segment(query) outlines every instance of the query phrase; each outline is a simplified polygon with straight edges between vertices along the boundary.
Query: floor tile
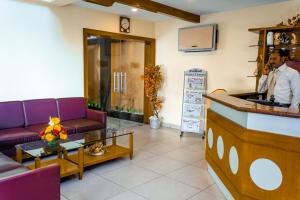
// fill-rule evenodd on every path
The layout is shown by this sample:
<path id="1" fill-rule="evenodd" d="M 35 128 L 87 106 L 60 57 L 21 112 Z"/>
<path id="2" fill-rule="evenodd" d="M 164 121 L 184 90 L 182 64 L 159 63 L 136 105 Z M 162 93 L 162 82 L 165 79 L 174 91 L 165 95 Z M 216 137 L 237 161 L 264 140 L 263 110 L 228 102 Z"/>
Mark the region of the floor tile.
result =
<path id="1" fill-rule="evenodd" d="M 204 154 L 199 153 L 197 152 L 191 151 L 181 148 L 182 149 L 178 149 L 161 155 L 164 156 L 169 157 L 169 158 L 180 161 L 191 164 L 195 163 L 197 161 L 204 159 Z"/>
<path id="2" fill-rule="evenodd" d="M 201 142 L 194 144 L 186 146 L 186 147 L 185 149 L 189 151 L 193 151 L 199 153 L 204 154 L 205 152 L 204 142 L 201 141 Z"/>
<path id="3" fill-rule="evenodd" d="M 193 164 L 193 165 L 200 168 L 204 170 L 207 170 L 208 164 L 207 166 L 207 161 L 204 159 L 201 160 L 196 162 Z"/>
<path id="4" fill-rule="evenodd" d="M 171 152 L 177 149 L 181 148 L 182 147 L 178 144 L 169 143 L 163 142 L 158 142 L 154 144 L 153 144 L 150 146 L 146 146 L 142 148 L 143 150 L 148 151 L 152 153 L 156 153 L 154 154 L 160 155 L 164 153 Z"/>
<path id="5" fill-rule="evenodd" d="M 209 186 L 213 185 L 214 183 L 206 170 L 203 170 L 195 166 L 190 165 L 175 171 L 169 174 L 167 174 L 167 176 L 174 179 L 191 186 L 201 189 L 201 190 L 206 188 Z"/>
<path id="6" fill-rule="evenodd" d="M 90 170 L 94 173 L 98 175 L 101 175 L 107 172 L 109 172 L 131 164 L 131 162 L 129 158 L 125 157 L 123 158 L 121 158 L 110 161 L 93 166 Z"/>
<path id="7" fill-rule="evenodd" d="M 173 137 L 169 138 L 169 142 L 174 142 L 178 143 L 182 145 L 188 145 L 199 144 L 203 142 L 204 141 L 200 135 L 196 134 L 188 134 L 181 137 Z"/>
<path id="8" fill-rule="evenodd" d="M 125 189 L 118 185 L 104 179 L 92 173 L 86 173 L 84 178 L 81 180 L 65 180 L 67 181 L 61 183 L 61 191 L 62 195 L 68 199 L 73 200 L 100 200 L 105 199 L 118 194 L 125 191 Z"/>
<path id="9" fill-rule="evenodd" d="M 156 156 L 156 154 L 146 151 L 140 150 L 138 150 L 134 152 L 133 158 L 132 160 L 133 162 L 140 161 L 151 158 Z"/>
<path id="10" fill-rule="evenodd" d="M 144 183 L 158 177 L 160 175 L 151 171 L 134 165 L 130 165 L 112 171 L 104 174 L 102 176 L 107 179 L 111 181 L 129 189 Z"/>
<path id="11" fill-rule="evenodd" d="M 134 163 L 135 165 L 140 166 L 158 173 L 161 174 L 165 174 L 171 172 L 175 170 L 183 167 L 187 165 L 186 164 L 182 162 L 171 159 L 166 157 L 160 156 L 156 156 L 154 157 L 149 159 L 143 160 L 139 162 Z"/>
<path id="12" fill-rule="evenodd" d="M 209 193 L 204 192 L 200 192 L 200 193 L 196 195 L 189 199 L 190 200 L 224 200 L 226 199 L 216 196 L 215 196 Z"/>
<path id="13" fill-rule="evenodd" d="M 155 179 L 147 183 L 137 187 L 133 189 L 133 191 L 149 199 L 154 200 L 183 200 L 188 198 L 196 194 L 199 190 L 176 181 L 170 178 L 166 177 L 160 177 L 162 178 Z"/>
<path id="14" fill-rule="evenodd" d="M 145 198 L 130 191 L 126 191 L 126 192 L 120 194 L 108 199 L 109 200 L 145 200 Z"/>
<path id="15" fill-rule="evenodd" d="M 204 191 L 211 194 L 219 197 L 224 198 L 224 195 L 223 194 L 216 184 L 215 184 L 211 186 L 205 190 Z"/>

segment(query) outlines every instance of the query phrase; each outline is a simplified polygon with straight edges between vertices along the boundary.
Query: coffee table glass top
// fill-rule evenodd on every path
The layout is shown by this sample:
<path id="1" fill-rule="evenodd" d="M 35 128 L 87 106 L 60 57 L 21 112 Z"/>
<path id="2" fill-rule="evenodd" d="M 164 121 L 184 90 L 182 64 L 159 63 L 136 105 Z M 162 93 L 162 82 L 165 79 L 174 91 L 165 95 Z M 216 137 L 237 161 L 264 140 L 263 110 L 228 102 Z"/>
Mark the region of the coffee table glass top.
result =
<path id="1" fill-rule="evenodd" d="M 85 145 L 89 145 L 94 143 L 97 142 L 101 142 L 114 137 L 118 137 L 130 134 L 133 131 L 129 131 L 125 129 L 99 129 L 101 130 L 89 131 L 89 132 L 73 134 L 69 136 L 69 140 L 71 140 L 85 146 Z"/>
<path id="2" fill-rule="evenodd" d="M 25 152 L 34 157 L 38 157 L 55 154 L 59 152 L 62 152 L 62 149 L 64 149 L 68 151 L 70 150 L 74 150 L 78 149 L 83 146 L 83 145 L 77 142 L 68 140 L 62 141 L 60 141 L 60 146 L 61 148 L 50 149 L 46 151 L 45 148 L 47 148 L 47 145 L 45 141 L 40 140 L 38 141 L 37 141 L 26 143 L 16 145 L 15 147 L 20 149 Z"/>
<path id="3" fill-rule="evenodd" d="M 55 150 L 44 150 L 47 146 L 46 142 L 41 140 L 27 143 L 19 144 L 15 146 L 16 148 L 20 149 L 25 152 L 34 157 L 39 157 L 49 155 L 57 154 L 57 153 L 62 151 L 63 149 L 69 151 L 78 149 L 87 145 L 94 144 L 92 143 L 104 141 L 107 139 L 110 139 L 114 137 L 118 137 L 130 134 L 132 132 L 124 129 L 100 129 L 98 130 L 81 133 L 78 133 L 69 135 L 67 140 L 64 140 L 60 141 L 60 146 L 63 148 L 58 148 Z"/>

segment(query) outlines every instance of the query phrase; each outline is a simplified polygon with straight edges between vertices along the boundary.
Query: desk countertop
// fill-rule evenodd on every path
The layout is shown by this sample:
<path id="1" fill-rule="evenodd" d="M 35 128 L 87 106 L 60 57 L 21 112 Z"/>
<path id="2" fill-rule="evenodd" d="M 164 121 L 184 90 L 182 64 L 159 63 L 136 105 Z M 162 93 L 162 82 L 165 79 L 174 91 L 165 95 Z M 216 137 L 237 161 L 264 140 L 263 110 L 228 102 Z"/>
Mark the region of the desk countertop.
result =
<path id="1" fill-rule="evenodd" d="M 272 106 L 268 106 L 252 102 L 239 98 L 237 97 L 247 94 L 256 93 L 253 91 L 240 91 L 240 92 L 217 94 L 209 94 L 203 95 L 207 98 L 234 109 L 240 111 L 244 112 L 248 112 L 264 114 L 282 116 L 287 117 L 300 118 L 300 109 L 294 109 L 279 107 Z"/>

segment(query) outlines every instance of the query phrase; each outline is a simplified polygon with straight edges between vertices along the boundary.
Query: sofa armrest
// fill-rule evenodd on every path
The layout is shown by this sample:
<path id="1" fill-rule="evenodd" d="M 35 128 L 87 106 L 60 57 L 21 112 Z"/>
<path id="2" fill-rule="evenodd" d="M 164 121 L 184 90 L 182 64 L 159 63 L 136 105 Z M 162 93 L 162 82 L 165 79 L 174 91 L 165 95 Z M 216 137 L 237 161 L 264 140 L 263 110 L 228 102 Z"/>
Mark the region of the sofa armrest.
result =
<path id="1" fill-rule="evenodd" d="M 98 111 L 90 109 L 87 109 L 87 119 L 98 121 L 104 124 L 106 128 L 107 118 L 107 114 L 106 112 Z"/>
<path id="2" fill-rule="evenodd" d="M 38 200 L 42 199 L 45 200 L 60 200 L 60 169 L 59 165 L 54 164 L 49 166 L 33 170 L 28 171 L 23 173 L 7 177 L 0 179 L 0 195 L 1 199 L 10 200 L 28 199 L 33 200 Z"/>

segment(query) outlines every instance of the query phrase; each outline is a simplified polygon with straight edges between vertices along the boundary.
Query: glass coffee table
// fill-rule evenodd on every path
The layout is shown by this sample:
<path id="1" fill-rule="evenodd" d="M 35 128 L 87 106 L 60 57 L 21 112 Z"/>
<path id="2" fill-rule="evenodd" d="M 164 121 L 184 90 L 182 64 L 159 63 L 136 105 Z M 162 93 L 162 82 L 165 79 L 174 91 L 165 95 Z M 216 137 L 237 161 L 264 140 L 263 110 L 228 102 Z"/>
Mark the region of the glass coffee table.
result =
<path id="1" fill-rule="evenodd" d="M 72 140 L 83 146 L 84 150 L 83 163 L 83 167 L 85 167 L 97 164 L 125 156 L 129 156 L 131 160 L 133 156 L 133 132 L 125 129 L 103 129 L 101 130 L 91 131 L 84 133 L 80 133 L 71 135 L 70 138 Z M 128 138 L 128 146 L 117 145 L 117 138 L 125 136 L 129 137 Z M 71 154 L 73 155 L 68 155 L 67 159 L 73 162 L 78 164 L 81 162 L 80 157 L 76 154 Z M 93 152 L 92 149 L 100 149 L 102 146 L 102 151 Z M 107 140 L 112 140 L 111 145 L 106 145 Z"/>
<path id="2" fill-rule="evenodd" d="M 61 177 L 69 176 L 75 174 L 79 174 L 79 179 L 81 179 L 83 175 L 83 168 L 89 166 L 94 165 L 128 155 L 132 160 L 133 154 L 133 132 L 122 129 L 101 129 L 82 133 L 70 134 L 67 140 L 61 142 L 58 148 L 50 150 L 46 149 L 47 145 L 44 141 L 38 141 L 16 145 L 16 157 L 18 162 L 22 162 L 24 153 L 35 158 L 35 163 L 28 166 L 30 169 L 34 169 L 56 163 L 60 165 L 61 169 L 60 173 Z M 128 146 L 122 146 L 117 144 L 117 137 L 128 136 Z M 49 159 L 48 155 L 57 155 L 57 157 Z M 111 140 L 111 145 L 106 145 L 108 140 Z"/>
<path id="3" fill-rule="evenodd" d="M 60 164 L 60 176 L 61 178 L 75 174 L 79 174 L 79 179 L 82 179 L 83 173 L 83 145 L 75 141 L 69 140 L 61 141 L 58 147 L 49 149 L 45 142 L 41 140 L 37 141 L 31 142 L 16 145 L 16 160 L 22 164 L 24 154 L 28 157 L 34 157 L 34 163 L 26 166 L 31 169 L 35 169 L 53 164 Z M 73 151 L 71 150 L 77 151 L 78 159 L 81 162 L 75 163 L 70 161 L 66 159 L 68 156 L 69 151 Z M 52 159 L 51 155 L 58 155 Z"/>

